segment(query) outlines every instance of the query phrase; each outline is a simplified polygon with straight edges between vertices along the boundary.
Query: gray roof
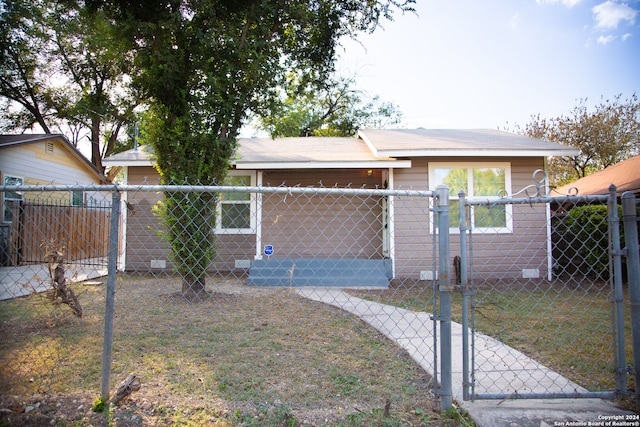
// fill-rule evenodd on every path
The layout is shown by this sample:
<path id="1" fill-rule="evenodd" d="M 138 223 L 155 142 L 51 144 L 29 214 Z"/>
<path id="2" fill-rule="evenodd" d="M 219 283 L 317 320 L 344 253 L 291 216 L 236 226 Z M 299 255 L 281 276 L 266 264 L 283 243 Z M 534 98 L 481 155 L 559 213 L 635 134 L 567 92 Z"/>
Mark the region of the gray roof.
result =
<path id="1" fill-rule="evenodd" d="M 412 166 L 410 160 L 400 160 L 412 157 L 441 157 L 445 156 L 462 157 L 540 157 L 560 155 L 577 155 L 578 151 L 570 147 L 507 132 L 490 130 L 437 130 L 418 129 L 414 130 L 363 130 L 358 132 L 358 137 L 319 137 L 297 138 L 242 138 L 238 140 L 239 145 L 235 161 L 236 168 L 241 169 L 369 168 L 407 168 Z M 137 149 L 131 150 L 108 157 L 103 160 L 104 165 L 121 166 L 137 166 L 152 165 L 153 153 L 149 147 L 142 146 Z"/>
<path id="2" fill-rule="evenodd" d="M 386 156 L 376 157 L 360 139 L 351 137 L 300 137 L 296 138 L 280 138 L 276 139 L 262 138 L 240 139 L 236 162 L 236 168 L 241 169 L 302 169 L 312 167 L 316 168 L 321 165 L 327 168 L 354 168 L 383 167 L 411 167 L 410 162 L 402 162 Z"/>
<path id="3" fill-rule="evenodd" d="M 425 129 L 421 128 L 410 130 L 397 129 L 389 130 L 368 129 L 359 131 L 359 135 L 368 145 L 374 154 L 380 156 L 403 157 L 433 157 L 452 156 L 511 157 L 518 156 L 525 157 L 578 155 L 578 150 L 567 146 L 504 131 L 481 129 L 458 130 L 454 129 Z"/>
<path id="4" fill-rule="evenodd" d="M 145 145 L 143 145 L 136 148 L 115 154 L 109 156 L 103 159 L 103 164 L 110 166 L 149 166 L 153 164 L 154 152 L 152 147 Z"/>
<path id="5" fill-rule="evenodd" d="M 308 137 L 304 138 L 242 138 L 238 140 L 238 148 L 234 162 L 237 169 L 297 169 L 320 168 L 334 169 L 365 168 L 407 168 L 412 166 L 410 161 L 393 159 L 388 157 L 376 157 L 360 139 L 352 137 Z M 104 159 L 103 163 L 108 166 L 148 166 L 153 164 L 153 149 L 148 146 L 143 146 L 110 156 Z"/>

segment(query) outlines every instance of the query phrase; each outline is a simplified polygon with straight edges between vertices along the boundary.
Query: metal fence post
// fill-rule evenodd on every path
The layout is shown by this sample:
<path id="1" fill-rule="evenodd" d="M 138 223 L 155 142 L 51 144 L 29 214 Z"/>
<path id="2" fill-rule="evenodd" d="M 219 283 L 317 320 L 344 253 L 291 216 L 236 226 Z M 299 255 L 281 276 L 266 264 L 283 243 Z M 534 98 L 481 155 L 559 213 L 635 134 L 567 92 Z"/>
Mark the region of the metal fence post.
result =
<path id="1" fill-rule="evenodd" d="M 462 337 L 463 377 L 463 400 L 470 400 L 470 387 L 471 383 L 470 379 L 469 354 L 469 296 L 468 283 L 467 260 L 467 227 L 465 199 L 465 192 L 460 190 L 459 195 L 459 218 L 460 240 L 460 287 L 462 294 Z"/>
<path id="2" fill-rule="evenodd" d="M 617 391 L 624 393 L 627 387 L 626 380 L 626 369 L 624 335 L 624 298 L 622 286 L 622 266 L 621 259 L 624 252 L 621 250 L 620 243 L 619 216 L 618 211 L 616 187 L 612 184 L 609 188 L 608 206 L 610 249 L 613 262 L 612 261 L 613 271 L 609 273 L 613 275 L 614 294 L 613 301 L 614 305 L 613 309 L 614 319 L 614 353 L 616 385 Z"/>
<path id="3" fill-rule="evenodd" d="M 440 391 L 442 410 L 449 410 L 452 406 L 452 347 L 451 324 L 452 311 L 451 304 L 451 294 L 454 288 L 451 284 L 450 269 L 449 209 L 449 189 L 442 185 L 437 188 L 438 197 L 437 201 L 438 225 L 439 259 L 439 271 L 438 278 L 439 282 L 440 308 L 439 318 L 440 322 L 441 346 L 441 386 Z"/>
<path id="4" fill-rule="evenodd" d="M 636 199 L 633 193 L 629 192 L 625 192 L 622 196 L 622 208 L 627 257 L 627 266 L 630 308 L 632 335 L 634 365 L 635 385 L 640 384 L 640 260 L 638 236 L 636 205 Z M 640 408 L 640 395 L 636 387 L 636 409 Z"/>
<path id="5" fill-rule="evenodd" d="M 119 236 L 119 221 L 121 196 L 119 191 L 115 189 L 112 194 L 112 206 L 109 237 L 107 279 L 107 283 L 104 326 L 103 356 L 102 361 L 102 381 L 101 398 L 103 402 L 109 400 L 110 386 L 110 376 L 112 361 L 113 323 L 114 307 L 115 287 L 117 268 L 117 263 Z"/>

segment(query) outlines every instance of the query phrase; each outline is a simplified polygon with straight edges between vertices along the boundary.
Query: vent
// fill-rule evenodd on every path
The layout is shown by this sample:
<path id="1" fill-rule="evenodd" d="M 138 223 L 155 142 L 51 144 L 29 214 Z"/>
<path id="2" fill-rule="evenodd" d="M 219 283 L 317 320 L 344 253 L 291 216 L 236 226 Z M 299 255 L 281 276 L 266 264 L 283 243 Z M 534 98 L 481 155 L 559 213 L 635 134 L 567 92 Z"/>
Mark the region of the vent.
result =
<path id="1" fill-rule="evenodd" d="M 45 145 L 45 152 L 48 153 L 53 153 L 54 149 L 54 143 L 52 142 L 46 142 Z"/>

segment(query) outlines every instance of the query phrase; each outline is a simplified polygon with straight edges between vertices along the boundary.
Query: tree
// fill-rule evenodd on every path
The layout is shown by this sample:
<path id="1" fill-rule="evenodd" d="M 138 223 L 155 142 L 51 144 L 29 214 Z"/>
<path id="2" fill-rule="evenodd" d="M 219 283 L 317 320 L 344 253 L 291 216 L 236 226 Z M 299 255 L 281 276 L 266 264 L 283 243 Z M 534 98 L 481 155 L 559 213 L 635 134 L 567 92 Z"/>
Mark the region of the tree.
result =
<path id="1" fill-rule="evenodd" d="M 300 70 L 303 81 L 322 82 L 333 70 L 336 47 L 341 37 L 355 35 L 361 31 L 374 31 L 380 19 L 391 18 L 394 9 L 408 10 L 415 0 L 313 0 L 277 0 L 265 2 L 254 0 L 169 0 L 154 2 L 143 0 L 91 0 L 86 3 L 89 10 L 109 14 L 122 30 L 134 55 L 137 69 L 133 82 L 143 88 L 150 101 L 150 119 L 142 124 L 142 136 L 154 147 L 157 167 L 163 184 L 209 184 L 222 183 L 236 148 L 237 136 L 249 112 L 265 111 L 275 98 L 276 90 L 290 70 Z M 205 289 L 204 276 L 214 250 L 211 230 L 214 225 L 215 198 L 206 193 L 191 192 L 182 194 L 166 193 L 162 212 L 178 270 L 182 277 L 182 292 L 187 296 L 200 295 Z"/>
<path id="2" fill-rule="evenodd" d="M 400 124 L 403 115 L 395 104 L 380 101 L 379 97 L 368 98 L 363 92 L 353 89 L 354 78 L 333 77 L 316 85 L 305 85 L 295 73 L 293 77 L 288 79 L 282 93 L 265 116 L 259 118 L 260 128 L 268 132 L 272 138 L 280 137 L 333 136 L 354 136 L 359 128 L 387 128 Z"/>
<path id="3" fill-rule="evenodd" d="M 88 13 L 86 9 L 66 2 L 50 5 L 48 9 L 49 27 L 52 32 L 50 57 L 54 58 L 63 84 L 58 86 L 56 92 L 58 101 L 57 106 L 59 117 L 71 123 L 77 123 L 88 130 L 91 144 L 91 161 L 99 170 L 103 171 L 102 156 L 110 154 L 123 125 L 134 117 L 134 109 L 137 105 L 139 97 L 136 93 L 135 87 L 124 84 L 131 72 L 133 64 L 125 46 L 104 13 Z"/>
<path id="4" fill-rule="evenodd" d="M 133 117 L 133 110 L 138 102 L 134 87 L 124 85 L 131 68 L 130 58 L 123 49 L 124 45 L 116 38 L 113 27 L 103 14 L 90 14 L 80 5 L 65 1 L 47 2 L 18 0 L 9 2 L 0 15 L 3 24 L 0 31 L 0 98 L 3 102 L 3 126 L 6 130 L 23 131 L 39 126 L 45 133 L 66 127 L 71 135 L 70 139 L 76 146 L 80 137 L 88 134 L 91 145 L 91 162 L 102 171 L 102 157 L 109 154 L 124 123 Z"/>
<path id="5" fill-rule="evenodd" d="M 525 127 L 523 132 L 530 136 L 578 148 L 580 152 L 578 156 L 555 157 L 549 160 L 550 181 L 553 186 L 562 185 L 619 162 L 639 153 L 640 147 L 640 103 L 635 93 L 630 97 L 622 102 L 622 95 L 615 96 L 612 100 L 604 99 L 596 105 L 594 111 L 589 111 L 586 100 L 581 100 L 569 115 L 550 119 L 541 118 L 540 115 L 532 116 L 531 120 Z"/>
<path id="6" fill-rule="evenodd" d="M 49 73 L 48 63 L 39 52 L 44 51 L 50 36 L 41 23 L 44 21 L 42 3 L 37 1 L 13 1 L 4 3 L 4 10 L 0 11 L 0 98 L 5 126 L 9 129 L 21 128 L 26 129 L 38 124 L 46 133 L 50 133 L 50 125 L 55 115 L 55 111 L 50 94 L 47 90 Z"/>

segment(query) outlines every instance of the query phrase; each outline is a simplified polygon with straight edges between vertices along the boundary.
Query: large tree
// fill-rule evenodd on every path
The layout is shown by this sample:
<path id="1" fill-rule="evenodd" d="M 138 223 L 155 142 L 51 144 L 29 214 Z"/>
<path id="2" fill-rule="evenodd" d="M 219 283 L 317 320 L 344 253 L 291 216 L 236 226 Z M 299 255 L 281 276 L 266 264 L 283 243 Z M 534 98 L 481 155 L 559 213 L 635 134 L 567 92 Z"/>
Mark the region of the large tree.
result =
<path id="1" fill-rule="evenodd" d="M 44 10 L 42 2 L 36 1 L 18 1 L 6 2 L 0 13 L 0 105 L 5 129 L 26 129 L 38 125 L 47 133 L 51 132 L 50 128 L 57 116 L 48 87 L 51 74 L 48 61 L 41 54 L 47 47 L 49 40 L 49 33 L 44 25 Z"/>
<path id="2" fill-rule="evenodd" d="M 381 101 L 378 96 L 370 97 L 365 93 L 354 88 L 355 79 L 351 78 L 332 76 L 325 81 L 310 85 L 300 79 L 296 73 L 292 73 L 292 77 L 287 79 L 279 97 L 266 114 L 259 118 L 259 127 L 268 132 L 271 137 L 342 136 L 353 136 L 360 128 L 386 128 L 400 125 L 403 115 L 395 104 Z"/>
<path id="3" fill-rule="evenodd" d="M 221 184 L 235 152 L 237 136 L 249 112 L 261 112 L 269 107 L 289 70 L 297 70 L 307 82 L 323 81 L 332 71 L 340 38 L 375 29 L 380 19 L 391 18 L 393 9 L 408 10 L 414 1 L 410 0 L 170 0 L 152 2 L 145 0 L 91 0 L 86 5 L 97 13 L 109 12 L 128 38 L 139 71 L 133 82 L 145 89 L 150 101 L 150 119 L 143 126 L 143 135 L 155 150 L 157 168 L 164 184 Z M 214 198 L 205 193 L 192 192 L 183 194 L 166 193 L 163 213 L 178 270 L 182 277 L 182 290 L 185 295 L 198 295 L 205 290 L 204 275 L 213 254 Z"/>
<path id="4" fill-rule="evenodd" d="M 133 110 L 139 101 L 134 86 L 126 85 L 131 69 L 131 57 L 104 13 L 90 13 L 82 5 L 67 1 L 15 0 L 7 3 L 0 15 L 2 24 L 0 32 L 0 101 L 3 105 L 2 119 L 5 131 L 41 130 L 48 134 L 56 131 L 67 134 L 75 145 L 86 136 L 91 143 L 91 162 L 102 171 L 102 157 L 110 153 L 124 124 L 134 118 Z"/>
<path id="5" fill-rule="evenodd" d="M 532 116 L 531 120 L 521 131 L 530 136 L 579 148 L 580 154 L 576 156 L 554 157 L 549 160 L 550 183 L 555 187 L 583 177 L 640 153 L 640 103 L 635 93 L 624 101 L 620 94 L 611 99 L 602 99 L 591 111 L 586 100 L 581 100 L 569 114 L 550 119 L 542 118 L 538 115 Z"/>

